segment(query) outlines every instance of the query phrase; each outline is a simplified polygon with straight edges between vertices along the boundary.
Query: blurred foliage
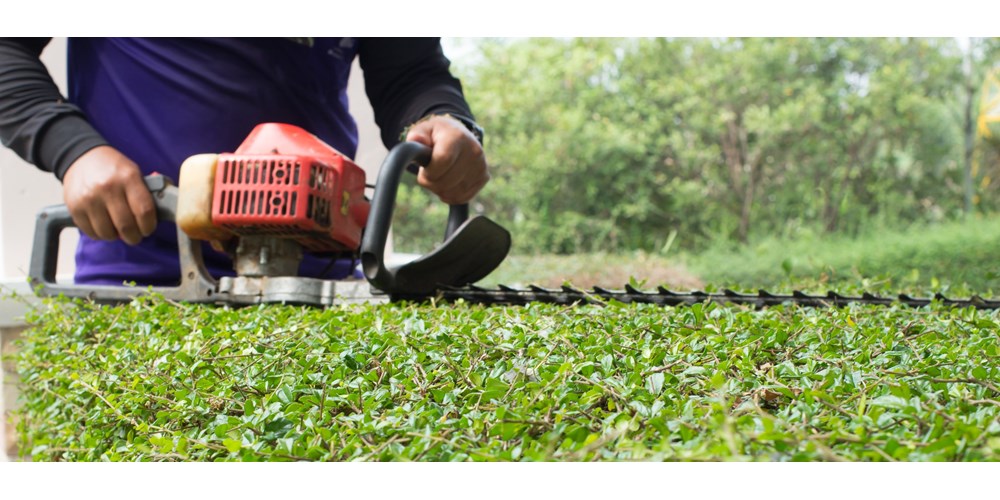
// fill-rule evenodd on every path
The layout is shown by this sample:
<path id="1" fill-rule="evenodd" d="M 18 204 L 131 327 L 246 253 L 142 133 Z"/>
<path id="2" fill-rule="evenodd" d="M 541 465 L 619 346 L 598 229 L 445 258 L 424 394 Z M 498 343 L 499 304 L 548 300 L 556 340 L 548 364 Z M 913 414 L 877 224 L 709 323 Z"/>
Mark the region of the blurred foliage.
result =
<path id="1" fill-rule="evenodd" d="M 803 232 L 794 239 L 775 237 L 756 238 L 746 245 L 731 249 L 720 247 L 666 257 L 643 252 L 594 253 L 565 255 L 512 255 L 493 273 L 481 282 L 483 286 L 535 284 L 553 288 L 565 283 L 584 288 L 595 286 L 620 288 L 634 280 L 643 283 L 638 287 L 650 290 L 660 286 L 679 291 L 701 289 L 718 291 L 726 288 L 748 292 L 765 289 L 779 294 L 798 289 L 821 294 L 833 289 L 848 295 L 851 291 L 889 294 L 906 293 L 924 297 L 940 293 L 955 297 L 966 297 L 974 294 L 996 298 L 1000 282 L 1000 263 L 996 258 L 996 250 L 1000 245 L 1000 217 L 976 217 L 963 221 L 914 225 L 904 230 L 872 230 L 856 237 Z"/>
<path id="2" fill-rule="evenodd" d="M 796 237 L 800 232 L 855 235 L 878 227 L 955 219 L 962 216 L 967 84 L 998 62 L 999 39 L 979 40 L 965 52 L 955 39 L 832 38 L 766 39 L 562 39 L 478 40 L 475 61 L 456 67 L 477 118 L 487 131 L 486 149 L 493 168 L 493 180 L 477 201 L 478 208 L 514 232 L 516 253 L 642 250 L 661 253 L 664 247 L 692 251 L 750 241 L 755 236 Z M 404 198 L 415 205 L 399 216 L 408 222 L 396 229 L 405 250 L 425 249 L 441 230 L 411 220 L 429 211 L 444 213 L 426 194 L 411 186 Z M 1000 157 L 986 143 L 976 142 L 975 210 L 992 213 L 999 206 L 993 191 L 1000 178 Z"/>
<path id="3" fill-rule="evenodd" d="M 965 221 L 931 224 L 918 224 L 901 231 L 880 230 L 853 237 L 838 235 L 804 234 L 794 239 L 765 237 L 737 249 L 712 249 L 682 258 L 688 268 L 705 282 L 732 288 L 764 288 L 785 291 L 797 286 L 807 286 L 815 291 L 841 288 L 847 284 L 860 283 L 867 291 L 876 292 L 876 287 L 897 293 L 902 289 L 920 296 L 942 293 L 947 295 L 966 296 L 975 293 L 988 297 L 994 296 L 1000 282 L 1000 264 L 996 257 L 996 250 L 1000 244 L 1000 217 L 985 218 L 977 217 Z"/>

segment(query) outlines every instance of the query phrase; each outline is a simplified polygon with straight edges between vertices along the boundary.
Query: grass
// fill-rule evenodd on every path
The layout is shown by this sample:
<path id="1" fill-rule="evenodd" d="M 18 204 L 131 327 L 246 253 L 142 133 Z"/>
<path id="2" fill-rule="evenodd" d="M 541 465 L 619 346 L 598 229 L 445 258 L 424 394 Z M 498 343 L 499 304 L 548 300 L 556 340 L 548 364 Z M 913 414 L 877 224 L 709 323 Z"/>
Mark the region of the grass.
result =
<path id="1" fill-rule="evenodd" d="M 598 286 L 620 288 L 634 278 L 650 289 L 660 285 L 679 290 L 725 287 L 748 290 L 767 288 L 778 291 L 802 288 L 817 291 L 848 288 L 872 291 L 903 291 L 921 294 L 940 292 L 978 293 L 989 297 L 1000 284 L 1000 219 L 989 218 L 876 232 L 860 238 L 808 236 L 793 240 L 767 238 L 747 246 L 732 248 L 717 248 L 696 254 L 689 253 L 668 257 L 639 252 L 618 254 L 511 256 L 501 267 L 485 280 L 483 284 L 558 286 L 567 282 L 583 287 Z"/>
<path id="2" fill-rule="evenodd" d="M 589 287 L 597 285 L 620 288 L 634 276 L 644 280 L 651 286 L 662 284 L 679 289 L 701 288 L 705 285 L 699 278 L 673 260 L 640 252 L 628 254 L 589 254 L 565 256 L 553 255 L 527 256 L 512 255 L 493 273 L 479 284 L 485 286 L 494 286 L 498 284 L 523 287 L 532 284 L 547 287 L 557 287 L 568 282 L 578 286 Z"/>
<path id="3" fill-rule="evenodd" d="M 916 226 L 906 229 L 877 231 L 856 239 L 843 237 L 825 238 L 813 236 L 790 241 L 772 238 L 738 249 L 717 249 L 683 258 L 692 273 L 706 282 L 751 287 L 769 287 L 792 283 L 822 283 L 834 286 L 859 283 L 865 280 L 879 280 L 896 287 L 936 290 L 949 287 L 963 286 L 988 295 L 1000 282 L 1000 261 L 997 256 L 1000 245 L 1000 218 L 977 218 L 968 221 Z"/>

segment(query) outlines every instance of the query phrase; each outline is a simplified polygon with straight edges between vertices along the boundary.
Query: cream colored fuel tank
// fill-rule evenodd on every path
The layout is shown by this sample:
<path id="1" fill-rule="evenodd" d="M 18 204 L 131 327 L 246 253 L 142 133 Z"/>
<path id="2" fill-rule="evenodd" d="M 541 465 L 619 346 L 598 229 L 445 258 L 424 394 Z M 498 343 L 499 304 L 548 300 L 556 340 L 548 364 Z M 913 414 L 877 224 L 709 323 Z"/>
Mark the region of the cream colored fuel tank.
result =
<path id="1" fill-rule="evenodd" d="M 230 232 L 212 224 L 211 216 L 213 191 L 215 182 L 215 176 L 218 154 L 200 154 L 189 157 L 182 165 L 180 170 L 178 202 L 176 214 L 178 226 L 192 239 L 210 241 L 214 240 L 221 241 L 227 240 L 233 236 Z"/>

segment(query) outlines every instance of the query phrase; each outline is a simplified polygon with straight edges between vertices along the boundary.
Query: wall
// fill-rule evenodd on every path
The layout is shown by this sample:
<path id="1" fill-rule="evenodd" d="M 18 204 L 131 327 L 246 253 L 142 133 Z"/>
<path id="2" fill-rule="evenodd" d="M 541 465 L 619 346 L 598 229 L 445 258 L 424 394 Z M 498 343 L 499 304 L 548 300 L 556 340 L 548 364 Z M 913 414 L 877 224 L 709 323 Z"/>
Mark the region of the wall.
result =
<path id="1" fill-rule="evenodd" d="M 60 184 L 51 174 L 41 171 L 27 163 L 5 148 L 0 148 L 0 263 L 0 276 L 5 282 L 24 278 L 27 273 L 35 222 L 34 215 L 41 207 L 62 202 Z M 66 91 L 66 71 L 65 66 L 66 48 L 65 39 L 56 39 L 51 42 L 42 55 L 43 60 L 64 95 Z M 72 272 L 72 252 L 65 252 L 59 264 L 60 271 Z M 68 248 L 75 247 L 76 236 L 68 233 L 66 241 Z"/>

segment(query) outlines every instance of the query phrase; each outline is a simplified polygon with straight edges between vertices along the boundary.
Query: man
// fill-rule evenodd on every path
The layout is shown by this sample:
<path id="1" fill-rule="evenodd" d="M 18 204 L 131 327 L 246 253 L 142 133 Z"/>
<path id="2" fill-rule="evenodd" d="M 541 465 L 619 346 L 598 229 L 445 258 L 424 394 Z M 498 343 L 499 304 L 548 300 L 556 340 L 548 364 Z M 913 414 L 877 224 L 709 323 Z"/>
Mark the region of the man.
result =
<path id="1" fill-rule="evenodd" d="M 304 128 L 351 158 L 357 147 L 357 129 L 348 112 L 346 89 L 352 59 L 358 56 L 383 142 L 389 148 L 402 139 L 420 142 L 432 148 L 432 161 L 418 174 L 418 183 L 452 205 L 469 201 L 489 180 L 479 129 L 464 98 L 460 82 L 450 74 L 438 39 L 160 39 L 70 39 L 68 43 L 69 96 L 63 99 L 38 57 L 49 39 L 0 39 L 0 138 L 5 146 L 62 181 L 65 202 L 82 234 L 76 256 L 76 283 L 121 284 L 124 279 L 143 285 L 172 285 L 180 281 L 175 224 L 157 223 L 153 201 L 141 177 L 157 171 L 176 180 L 182 161 L 193 154 L 232 152 L 255 125 L 264 122 L 290 123 Z M 348 260 L 330 267 L 328 259 L 306 254 L 299 271 L 302 276 L 341 278 L 353 272 Z M 205 263 L 214 276 L 233 275 L 231 260 L 205 245 Z"/>

